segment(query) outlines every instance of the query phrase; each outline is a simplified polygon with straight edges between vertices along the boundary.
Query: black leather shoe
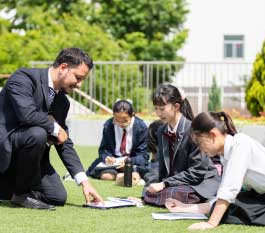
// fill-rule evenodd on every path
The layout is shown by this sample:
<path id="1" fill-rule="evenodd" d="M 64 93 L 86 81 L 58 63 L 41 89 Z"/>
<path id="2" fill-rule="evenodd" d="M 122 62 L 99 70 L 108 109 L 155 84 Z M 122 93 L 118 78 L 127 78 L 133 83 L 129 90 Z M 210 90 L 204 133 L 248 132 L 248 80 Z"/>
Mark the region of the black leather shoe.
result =
<path id="1" fill-rule="evenodd" d="M 11 200 L 11 203 L 19 207 L 21 207 L 33 209 L 53 210 L 55 210 L 55 206 L 47 204 L 41 201 L 31 197 L 30 195 L 26 194 L 20 195 L 16 195 L 14 194 Z"/>

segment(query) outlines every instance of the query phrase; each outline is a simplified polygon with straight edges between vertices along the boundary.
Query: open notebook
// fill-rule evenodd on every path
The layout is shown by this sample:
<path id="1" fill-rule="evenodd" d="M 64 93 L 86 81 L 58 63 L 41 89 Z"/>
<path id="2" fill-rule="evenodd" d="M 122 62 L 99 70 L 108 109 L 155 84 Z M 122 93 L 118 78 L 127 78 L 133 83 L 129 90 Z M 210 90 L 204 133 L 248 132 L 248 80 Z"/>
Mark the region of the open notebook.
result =
<path id="1" fill-rule="evenodd" d="M 206 215 L 202 214 L 188 213 L 184 213 L 184 212 L 182 213 L 152 213 L 152 218 L 156 220 L 170 220 L 187 219 L 197 219 L 204 220 L 208 219 Z"/>
<path id="2" fill-rule="evenodd" d="M 136 203 L 133 201 L 127 199 L 117 198 L 108 198 L 108 200 L 103 203 L 97 204 L 92 203 L 88 204 L 84 204 L 83 207 L 93 208 L 100 209 L 106 209 L 117 208 L 128 207 L 132 207 L 136 206 Z"/>
<path id="3" fill-rule="evenodd" d="M 115 158 L 116 160 L 116 162 L 112 165 L 106 165 L 105 163 L 101 162 L 96 166 L 97 169 L 104 168 L 114 168 L 120 166 L 121 162 L 125 160 L 125 157 L 119 157 Z"/>

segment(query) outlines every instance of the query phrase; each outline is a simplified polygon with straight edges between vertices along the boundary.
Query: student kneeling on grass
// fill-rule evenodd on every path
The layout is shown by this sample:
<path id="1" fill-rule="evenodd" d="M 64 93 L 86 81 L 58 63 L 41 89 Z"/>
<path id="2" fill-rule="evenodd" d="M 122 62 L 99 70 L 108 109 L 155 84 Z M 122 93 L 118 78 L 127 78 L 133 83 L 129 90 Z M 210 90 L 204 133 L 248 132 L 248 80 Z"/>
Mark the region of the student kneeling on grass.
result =
<path id="1" fill-rule="evenodd" d="M 211 213 L 208 222 L 202 222 L 191 225 L 188 229 L 207 229 L 216 227 L 221 223 L 256 225 L 265 225 L 265 148 L 257 141 L 242 133 L 237 133 L 231 118 L 224 112 L 203 112 L 194 119 L 191 127 L 194 140 L 205 154 L 210 157 L 218 153 L 221 156 L 224 167 L 222 181 L 217 194 L 217 200 L 212 207 L 211 202 L 191 205 L 182 203 L 178 201 L 170 199 L 166 203 L 167 208 L 173 212 L 187 212 L 202 213 L 206 214 Z"/>
<path id="2" fill-rule="evenodd" d="M 88 169 L 87 174 L 95 178 L 106 180 L 115 180 L 118 173 L 123 173 L 124 162 L 127 157 L 130 157 L 134 166 L 136 171 L 133 175 L 134 179 L 139 179 L 139 175 L 137 171 L 145 168 L 148 164 L 149 155 L 148 153 L 146 141 L 147 137 L 147 126 L 141 119 L 135 116 L 132 105 L 128 100 L 118 100 L 113 107 L 113 117 L 107 120 L 104 125 L 102 140 L 99 149 L 99 158 L 96 159 Z M 102 162 L 110 166 L 116 163 L 117 161 L 121 161 L 118 168 L 101 167 L 97 166 Z"/>
<path id="3" fill-rule="evenodd" d="M 153 93 L 153 103 L 156 113 L 165 124 L 158 129 L 158 153 L 159 167 L 157 172 L 151 171 L 145 175 L 146 186 L 143 192 L 143 199 L 145 203 L 158 206 L 164 206 L 167 198 L 173 198 L 186 203 L 196 203 L 201 202 L 215 195 L 218 187 L 220 179 L 217 174 L 217 171 L 212 162 L 207 156 L 201 154 L 198 148 L 192 140 L 189 134 L 191 122 L 193 115 L 190 104 L 183 94 L 174 86 L 170 84 L 163 84 Z"/>

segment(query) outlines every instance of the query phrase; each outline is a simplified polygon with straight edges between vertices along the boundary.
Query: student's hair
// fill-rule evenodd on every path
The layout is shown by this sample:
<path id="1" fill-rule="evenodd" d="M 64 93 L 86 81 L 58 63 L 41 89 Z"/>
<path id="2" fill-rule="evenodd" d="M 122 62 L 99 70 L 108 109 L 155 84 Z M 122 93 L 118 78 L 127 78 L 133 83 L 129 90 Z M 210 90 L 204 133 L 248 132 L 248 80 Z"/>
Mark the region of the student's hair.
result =
<path id="1" fill-rule="evenodd" d="M 89 69 L 92 69 L 93 67 L 93 61 L 91 57 L 89 55 L 79 48 L 66 48 L 62 50 L 61 50 L 57 57 L 56 58 L 52 66 L 55 68 L 59 67 L 62 63 L 64 63 L 68 64 L 68 66 L 73 68 L 78 66 L 82 64 L 83 63 L 87 65 Z"/>
<path id="2" fill-rule="evenodd" d="M 119 100 L 114 103 L 113 108 L 113 113 L 125 112 L 126 113 L 131 117 L 134 115 L 134 111 L 132 105 L 129 101 L 125 100 L 121 99 L 123 100 Z"/>
<path id="3" fill-rule="evenodd" d="M 149 126 L 148 130 L 147 145 L 149 151 L 153 153 L 157 153 L 158 141 L 157 132 L 159 127 L 163 125 L 164 124 L 163 121 L 159 120 L 154 120 Z"/>
<path id="4" fill-rule="evenodd" d="M 193 135 L 197 135 L 203 133 L 207 133 L 214 128 L 217 128 L 222 134 L 226 134 L 235 135 L 237 132 L 233 122 L 230 116 L 226 113 L 222 111 L 220 112 L 203 112 L 197 115 L 192 122 L 191 127 L 191 132 Z"/>
<path id="5" fill-rule="evenodd" d="M 155 106 L 163 106 L 169 103 L 174 104 L 178 103 L 180 106 L 180 111 L 184 116 L 190 120 L 192 120 L 194 119 L 194 115 L 192 109 L 188 100 L 183 96 L 181 96 L 181 94 L 178 88 L 170 84 L 161 84 L 153 94 L 152 98 L 154 107 Z"/>

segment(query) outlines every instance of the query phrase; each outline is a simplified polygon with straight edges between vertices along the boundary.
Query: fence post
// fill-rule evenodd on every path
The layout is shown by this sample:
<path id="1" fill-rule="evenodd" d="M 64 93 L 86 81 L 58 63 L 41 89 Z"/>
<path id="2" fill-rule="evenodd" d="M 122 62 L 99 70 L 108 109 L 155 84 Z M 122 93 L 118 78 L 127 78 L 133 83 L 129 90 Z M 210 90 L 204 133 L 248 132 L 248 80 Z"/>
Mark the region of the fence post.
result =
<path id="1" fill-rule="evenodd" d="M 203 96 L 202 89 L 201 85 L 198 89 L 198 111 L 199 113 L 202 112 L 202 102 Z"/>
<path id="2" fill-rule="evenodd" d="M 150 88 L 149 84 L 150 80 L 150 76 L 149 78 L 150 74 L 150 72 L 149 68 L 150 70 L 149 63 L 147 63 L 146 66 L 146 87 L 148 91 Z M 148 108 L 149 93 L 147 90 L 146 95 L 146 102 L 145 106 L 148 111 L 149 111 Z"/>
<path id="3" fill-rule="evenodd" d="M 240 90 L 240 105 L 241 109 L 245 109 L 246 106 L 245 101 L 245 91 L 244 87 L 241 87 Z"/>

